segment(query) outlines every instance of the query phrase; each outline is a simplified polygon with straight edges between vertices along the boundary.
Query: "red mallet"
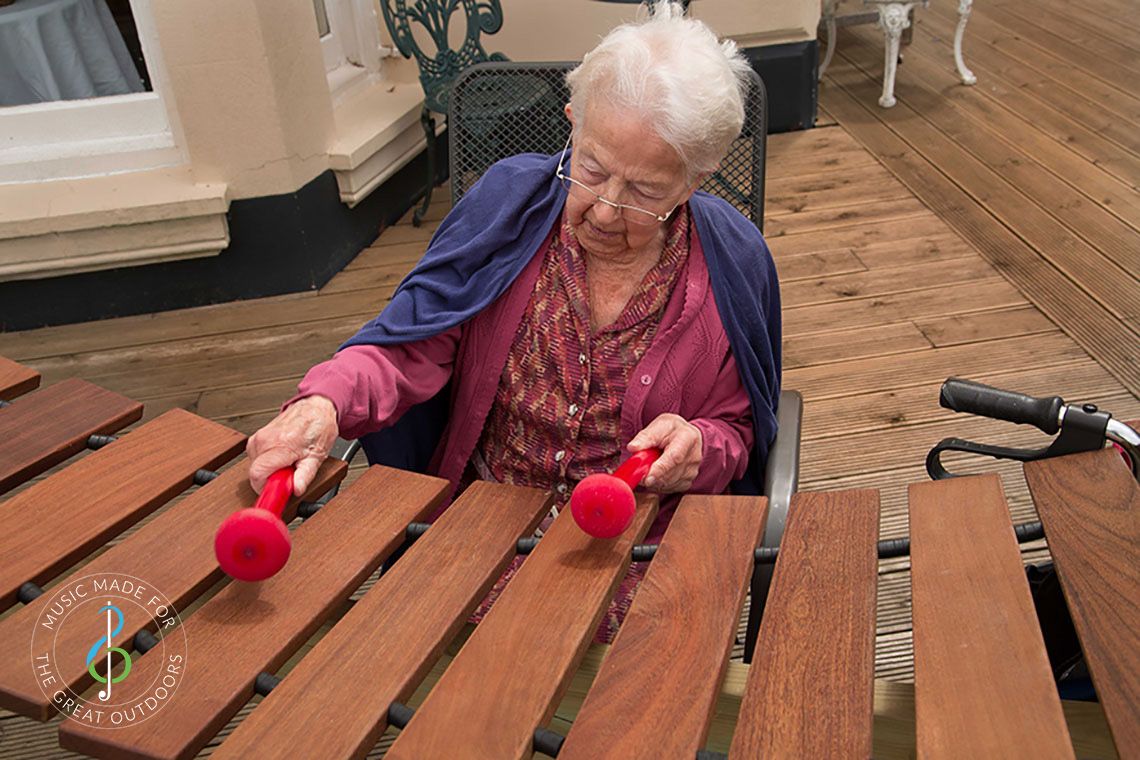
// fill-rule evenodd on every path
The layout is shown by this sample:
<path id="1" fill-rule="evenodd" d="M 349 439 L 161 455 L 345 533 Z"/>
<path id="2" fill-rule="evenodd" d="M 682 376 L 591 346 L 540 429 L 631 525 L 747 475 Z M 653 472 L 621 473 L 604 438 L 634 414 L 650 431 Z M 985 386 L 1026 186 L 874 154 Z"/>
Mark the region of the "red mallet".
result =
<path id="1" fill-rule="evenodd" d="M 574 520 L 585 533 L 598 538 L 612 538 L 621 534 L 629 524 L 635 512 L 636 506 L 633 488 L 637 487 L 661 454 L 661 450 L 652 448 L 635 453 L 612 474 L 595 474 L 582 479 L 571 494 L 570 507 Z"/>
<path id="2" fill-rule="evenodd" d="M 215 553 L 220 568 L 233 578 L 244 581 L 260 581 L 273 576 L 284 566 L 290 556 L 291 540 L 287 528 L 281 517 L 281 513 L 292 495 L 294 467 L 287 467 L 274 472 L 269 478 L 254 506 L 234 512 L 220 526 L 215 536 Z"/>

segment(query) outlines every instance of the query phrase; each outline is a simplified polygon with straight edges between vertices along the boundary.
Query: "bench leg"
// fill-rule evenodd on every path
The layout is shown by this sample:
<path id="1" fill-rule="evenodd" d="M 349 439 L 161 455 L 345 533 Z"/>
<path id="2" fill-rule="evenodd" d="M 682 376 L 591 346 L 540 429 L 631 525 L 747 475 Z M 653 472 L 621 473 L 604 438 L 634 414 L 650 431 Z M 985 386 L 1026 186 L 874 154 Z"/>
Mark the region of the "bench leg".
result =
<path id="1" fill-rule="evenodd" d="M 885 108 L 893 107 L 897 101 L 893 94 L 898 61 L 901 34 L 909 24 L 908 16 L 914 3 L 893 3 L 878 4 L 881 26 L 885 35 L 885 58 L 883 92 L 878 104 Z"/>
<path id="2" fill-rule="evenodd" d="M 818 71 L 818 81 L 822 81 L 824 74 L 832 59 L 836 45 L 836 36 L 837 30 L 835 18 L 836 5 L 840 0 L 823 0 L 823 20 L 825 24 L 827 37 L 827 45 L 825 55 Z"/>
<path id="3" fill-rule="evenodd" d="M 958 72 L 964 85 L 972 85 L 976 83 L 976 77 L 968 68 L 964 62 L 962 51 L 962 44 L 964 33 L 972 7 L 973 0 L 959 0 L 959 20 L 956 29 L 954 43 L 954 55 Z"/>

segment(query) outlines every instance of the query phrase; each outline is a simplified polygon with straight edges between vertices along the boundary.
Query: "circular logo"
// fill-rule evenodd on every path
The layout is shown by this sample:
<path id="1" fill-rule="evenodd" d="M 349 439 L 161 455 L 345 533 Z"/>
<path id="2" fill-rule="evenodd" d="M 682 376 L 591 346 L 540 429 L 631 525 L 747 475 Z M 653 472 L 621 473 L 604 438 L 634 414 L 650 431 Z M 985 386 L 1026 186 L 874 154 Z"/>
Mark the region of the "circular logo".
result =
<path id="1" fill-rule="evenodd" d="M 125 574 L 102 573 L 71 579 L 52 590 L 36 621 L 31 648 L 33 669 L 38 685 L 55 709 L 70 718 L 97 728 L 122 728 L 144 721 L 166 706 L 184 677 L 187 663 L 187 641 L 180 617 L 167 597 L 145 581 Z M 146 653 L 145 667 L 132 647 L 133 633 L 145 629 L 155 632 L 157 644 Z M 93 684 L 98 686 L 85 698 L 79 694 Z M 78 691 L 67 685 L 69 681 L 76 684 Z M 78 682 L 75 677 L 86 672 Z"/>

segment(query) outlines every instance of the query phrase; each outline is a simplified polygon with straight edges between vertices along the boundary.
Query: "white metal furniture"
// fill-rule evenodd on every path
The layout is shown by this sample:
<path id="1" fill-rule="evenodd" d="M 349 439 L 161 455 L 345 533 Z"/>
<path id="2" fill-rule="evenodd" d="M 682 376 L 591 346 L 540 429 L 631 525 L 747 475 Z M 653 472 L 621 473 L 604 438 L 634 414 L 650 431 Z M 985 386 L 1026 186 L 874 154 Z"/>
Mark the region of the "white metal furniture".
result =
<path id="1" fill-rule="evenodd" d="M 874 6 L 879 24 L 885 34 L 885 58 L 883 92 L 879 100 L 880 107 L 890 107 L 895 106 L 894 87 L 899 57 L 900 39 L 911 24 L 912 11 L 917 6 L 927 7 L 929 0 L 863 0 L 864 5 Z M 827 29 L 827 46 L 824 59 L 818 72 L 821 79 L 834 54 L 837 27 L 872 20 L 871 14 L 852 14 L 844 16 L 837 15 L 837 7 L 842 0 L 822 0 L 822 15 L 821 24 Z M 962 53 L 962 42 L 966 25 L 972 8 L 973 0 L 959 0 L 958 9 L 959 18 L 954 39 L 954 56 L 958 73 L 965 85 L 976 84 L 976 77 L 965 64 Z"/>

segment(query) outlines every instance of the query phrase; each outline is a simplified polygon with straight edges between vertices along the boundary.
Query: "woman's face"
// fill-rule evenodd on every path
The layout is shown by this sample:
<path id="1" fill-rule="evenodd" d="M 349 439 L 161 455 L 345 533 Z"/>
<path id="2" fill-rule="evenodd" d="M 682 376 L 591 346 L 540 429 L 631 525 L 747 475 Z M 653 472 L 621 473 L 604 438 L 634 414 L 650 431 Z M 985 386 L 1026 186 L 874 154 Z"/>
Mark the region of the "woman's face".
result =
<path id="1" fill-rule="evenodd" d="M 678 153 L 652 131 L 642 119 L 628 111 L 591 103 L 575 137 L 569 170 L 571 177 L 586 184 L 596 193 L 611 201 L 639 207 L 662 215 L 687 200 L 696 187 L 686 187 L 684 166 Z M 659 239 L 666 223 L 649 220 L 652 224 L 644 225 L 627 221 L 618 209 L 593 199 L 584 199 L 571 192 L 566 201 L 568 218 L 580 244 L 590 253 L 600 257 L 615 256 L 642 249 Z M 576 124 L 571 108 L 568 104 L 565 110 L 572 124 Z"/>

